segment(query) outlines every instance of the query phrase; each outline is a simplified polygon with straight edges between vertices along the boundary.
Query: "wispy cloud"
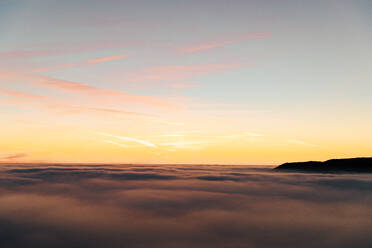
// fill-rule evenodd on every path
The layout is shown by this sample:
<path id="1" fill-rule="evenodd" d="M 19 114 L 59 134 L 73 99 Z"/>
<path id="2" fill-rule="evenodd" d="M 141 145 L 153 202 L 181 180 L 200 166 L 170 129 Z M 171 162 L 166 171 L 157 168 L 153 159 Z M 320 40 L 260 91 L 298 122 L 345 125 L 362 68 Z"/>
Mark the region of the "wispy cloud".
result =
<path id="1" fill-rule="evenodd" d="M 109 134 L 100 132 L 98 134 L 109 137 L 115 138 L 126 141 L 135 142 L 141 144 L 145 146 L 152 147 L 156 147 L 156 145 L 148 141 L 135 138 L 125 136 L 121 136 Z"/>
<path id="2" fill-rule="evenodd" d="M 107 114 L 124 115 L 128 115 L 147 116 L 144 114 L 135 112 L 118 110 L 117 109 L 99 108 L 92 107 L 76 106 L 69 105 L 63 104 L 49 104 L 45 106 L 49 109 L 53 109 L 63 111 L 64 113 L 79 114 L 84 113 L 88 113 Z"/>
<path id="3" fill-rule="evenodd" d="M 64 41 L 51 43 L 42 43 L 41 45 L 48 47 L 52 47 L 54 48 L 44 50 L 36 49 L 31 48 L 26 50 L 13 50 L 0 52 L 0 59 L 18 59 L 35 58 L 48 56 L 61 55 L 85 53 L 87 52 L 108 50 L 133 47 L 137 47 L 149 43 L 149 41 L 143 40 L 132 40 L 124 39 L 122 40 L 103 40 L 81 41 L 68 42 Z"/>
<path id="4" fill-rule="evenodd" d="M 94 64 L 98 64 L 111 61 L 127 58 L 128 57 L 132 55 L 124 54 L 119 54 L 121 55 L 116 55 L 104 57 L 97 58 L 81 62 L 73 63 L 69 63 L 53 66 L 51 66 L 35 69 L 31 71 L 35 73 L 40 72 L 44 72 L 59 69 L 70 68 L 74 67 L 87 66 Z"/>
<path id="5" fill-rule="evenodd" d="M 237 68 L 241 65 L 237 64 L 202 64 L 200 65 L 178 65 L 158 66 L 140 69 L 129 72 L 123 73 L 120 75 L 120 79 L 128 82 L 137 84 L 142 83 L 148 83 L 147 86 L 153 86 L 153 83 L 166 83 L 169 87 L 174 88 L 188 88 L 197 86 L 189 81 L 198 77 L 210 74 L 220 73 Z M 160 84 L 156 84 L 157 88 Z"/>
<path id="6" fill-rule="evenodd" d="M 244 132 L 245 135 L 252 137 L 262 137 L 263 135 L 262 134 L 249 132 Z"/>
<path id="7" fill-rule="evenodd" d="M 56 102 L 57 98 L 52 98 L 47 96 L 43 96 L 39 95 L 8 90 L 0 88 L 0 94 L 10 97 L 14 99 L 0 99 L 1 102 L 5 104 L 18 105 L 23 106 L 27 106 L 27 107 L 31 105 L 36 104 L 46 109 L 53 110 L 61 111 L 64 113 L 68 113 L 77 114 L 84 113 L 117 114 L 126 115 L 149 116 L 148 115 L 136 112 L 119 110 L 115 109 L 105 108 L 90 107 L 84 106 L 76 106 L 69 104 Z M 57 99 L 63 101 L 65 99 Z"/>
<path id="8" fill-rule="evenodd" d="M 22 158 L 28 156 L 27 154 L 23 153 L 19 153 L 17 154 L 11 155 L 0 158 L 2 160 L 14 160 L 20 158 Z"/>
<path id="9" fill-rule="evenodd" d="M 185 46 L 178 49 L 181 52 L 187 53 L 191 53 L 199 51 L 212 49 L 215 48 L 224 46 L 230 44 L 234 43 L 234 41 L 223 41 L 219 42 L 215 41 L 213 41 L 209 42 L 200 44 L 196 44 L 188 46 Z"/>
<path id="10" fill-rule="evenodd" d="M 128 148 L 129 146 L 125 144 L 120 143 L 109 140 L 104 140 L 104 142 L 118 146 L 124 148 Z"/>
<path id="11" fill-rule="evenodd" d="M 19 51 L 14 51 L 0 52 L 0 58 L 4 59 L 21 58 L 33 57 L 42 56 L 54 55 L 57 52 L 50 50 L 21 50 Z"/>
<path id="12" fill-rule="evenodd" d="M 46 99 L 46 97 L 34 94 L 19 92 L 18 91 L 14 91 L 3 89 L 0 88 L 0 94 L 16 98 L 26 99 L 33 100 L 37 100 Z"/>
<path id="13" fill-rule="evenodd" d="M 198 84 L 193 83 L 189 83 L 183 82 L 185 83 L 178 83 L 170 84 L 169 87 L 173 89 L 185 89 L 194 88 L 198 88 L 201 86 Z"/>
<path id="14" fill-rule="evenodd" d="M 58 89 L 70 92 L 83 94 L 87 96 L 94 97 L 110 97 L 110 98 L 114 97 L 118 101 L 122 101 L 131 103 L 135 103 L 144 104 L 161 107 L 176 107 L 164 100 L 149 96 L 144 96 L 135 94 L 131 94 L 127 93 L 117 90 L 112 90 L 104 89 L 92 86 L 87 84 L 81 83 L 62 80 L 58 80 L 50 78 L 46 78 L 36 83 L 39 85 Z"/>
<path id="15" fill-rule="evenodd" d="M 238 133 L 235 133 L 227 135 L 206 135 L 202 137 L 208 138 L 225 139 L 242 139 L 249 138 L 249 140 L 254 141 L 260 140 L 262 139 L 264 135 L 256 133 L 246 132 L 242 132 Z"/>
<path id="16" fill-rule="evenodd" d="M 183 137 L 187 135 L 184 134 L 164 134 L 159 136 L 168 137 Z"/>
<path id="17" fill-rule="evenodd" d="M 95 59 L 88 60 L 85 62 L 92 64 L 101 63 L 111 61 L 117 60 L 129 57 L 131 55 L 126 54 L 122 54 L 120 55 L 116 55 L 104 57 L 97 58 Z"/>
<path id="18" fill-rule="evenodd" d="M 42 86 L 57 89 L 62 91 L 75 93 L 82 94 L 86 96 L 95 97 L 108 97 L 112 99 L 114 97 L 116 101 L 132 103 L 137 103 L 144 104 L 161 107 L 176 107 L 176 104 L 172 104 L 162 99 L 156 97 L 133 94 L 128 93 L 118 90 L 111 90 L 97 87 L 84 83 L 77 82 L 57 79 L 47 76 L 36 75 L 27 73 L 22 73 L 6 71 L 0 70 L 0 78 L 5 78 L 9 82 L 13 80 L 17 81 L 22 80 L 22 82 L 32 84 L 38 86 Z M 12 94 L 9 91 L 8 94 Z"/>
<path id="19" fill-rule="evenodd" d="M 184 46 L 177 49 L 179 51 L 185 53 L 192 53 L 200 51 L 212 49 L 225 46 L 231 44 L 241 42 L 250 39 L 261 39 L 270 36 L 270 33 L 266 32 L 261 32 L 263 33 L 240 33 L 230 34 L 229 36 L 218 38 L 222 40 L 207 41 L 203 43 L 197 43 L 190 45 Z"/>
<path id="20" fill-rule="evenodd" d="M 176 142 L 164 142 L 159 144 L 160 146 L 169 147 L 172 149 L 186 149 L 195 150 L 204 148 L 205 145 L 210 143 L 212 142 L 206 141 L 178 141 Z"/>
<path id="21" fill-rule="evenodd" d="M 295 139 L 291 139 L 293 140 L 289 140 L 286 142 L 293 144 L 307 146 L 314 147 L 318 147 L 318 145 L 308 143 L 304 141 Z"/>
<path id="22" fill-rule="evenodd" d="M 30 78 L 34 85 L 42 86 L 56 89 L 68 92 L 82 94 L 86 96 L 93 97 L 104 97 L 112 99 L 121 102 L 141 104 L 154 106 L 156 107 L 177 108 L 181 107 L 179 105 L 170 103 L 167 101 L 156 97 L 133 94 L 128 93 L 118 90 L 112 90 L 95 87 L 84 83 L 75 82 L 64 80 L 55 79 L 50 77 L 44 76 L 37 76 L 31 75 Z"/>

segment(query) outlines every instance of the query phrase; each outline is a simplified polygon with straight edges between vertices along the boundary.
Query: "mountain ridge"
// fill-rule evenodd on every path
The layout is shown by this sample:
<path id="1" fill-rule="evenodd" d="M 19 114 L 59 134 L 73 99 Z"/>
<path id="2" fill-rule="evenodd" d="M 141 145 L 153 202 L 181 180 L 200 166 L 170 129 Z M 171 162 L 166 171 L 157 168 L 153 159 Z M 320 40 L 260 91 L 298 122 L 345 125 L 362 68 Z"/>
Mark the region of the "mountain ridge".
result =
<path id="1" fill-rule="evenodd" d="M 279 165 L 273 170 L 290 171 L 313 172 L 322 172 L 329 173 L 340 172 L 363 173 L 372 173 L 372 157 L 359 157 L 357 158 L 333 159 L 328 160 L 324 161 L 318 161 L 296 162 L 290 162 Z"/>

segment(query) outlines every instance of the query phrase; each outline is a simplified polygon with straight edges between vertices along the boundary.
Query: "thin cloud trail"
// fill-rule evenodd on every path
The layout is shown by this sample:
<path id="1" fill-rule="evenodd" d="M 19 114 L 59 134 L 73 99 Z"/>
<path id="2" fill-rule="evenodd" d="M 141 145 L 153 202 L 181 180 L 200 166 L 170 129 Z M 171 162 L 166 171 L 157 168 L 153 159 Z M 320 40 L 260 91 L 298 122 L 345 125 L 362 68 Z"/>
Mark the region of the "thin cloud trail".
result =
<path id="1" fill-rule="evenodd" d="M 141 144 L 145 146 L 152 147 L 156 148 L 157 146 L 154 144 L 148 141 L 135 138 L 123 136 L 120 136 L 104 133 L 101 132 L 97 134 L 99 134 L 104 136 L 116 138 L 122 140 L 134 142 Z"/>
<path id="2" fill-rule="evenodd" d="M 118 146 L 123 148 L 127 148 L 130 146 L 123 144 L 119 143 L 109 140 L 104 140 L 104 142 Z"/>
<path id="3" fill-rule="evenodd" d="M 83 66 L 86 66 L 94 64 L 98 64 L 111 61 L 122 59 L 129 57 L 131 55 L 125 54 L 119 54 L 121 55 L 116 55 L 104 57 L 101 57 L 84 61 L 83 62 L 69 63 L 53 66 L 45 67 L 36 69 L 31 71 L 32 72 L 34 73 L 45 72 L 53 70 L 68 68 Z"/>

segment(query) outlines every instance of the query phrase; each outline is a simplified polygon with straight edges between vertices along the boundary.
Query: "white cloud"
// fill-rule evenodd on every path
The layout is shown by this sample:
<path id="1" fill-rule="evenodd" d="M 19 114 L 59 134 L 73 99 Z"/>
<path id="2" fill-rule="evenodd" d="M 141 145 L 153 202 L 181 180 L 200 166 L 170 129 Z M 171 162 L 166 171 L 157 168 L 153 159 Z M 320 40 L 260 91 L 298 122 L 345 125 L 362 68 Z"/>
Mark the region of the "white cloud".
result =
<path id="1" fill-rule="evenodd" d="M 105 133 L 99 133 L 100 135 L 104 135 L 104 136 L 116 138 L 122 140 L 133 142 L 135 142 L 141 144 L 145 146 L 152 147 L 156 147 L 156 145 L 148 141 L 135 138 L 123 136 L 119 136 Z"/>
<path id="2" fill-rule="evenodd" d="M 104 140 L 104 142 L 119 146 L 124 148 L 128 148 L 129 146 L 125 144 L 118 143 L 110 140 Z"/>
<path id="3" fill-rule="evenodd" d="M 187 135 L 184 134 L 165 134 L 160 136 L 169 137 L 183 137 Z"/>
<path id="4" fill-rule="evenodd" d="M 247 132 L 245 132 L 245 135 L 253 137 L 262 137 L 263 135 L 262 134 Z"/>
<path id="5" fill-rule="evenodd" d="M 177 142 L 167 142 L 159 144 L 162 146 L 169 147 L 170 147 L 174 149 L 199 149 L 203 147 L 203 145 L 210 143 L 211 142 L 201 141 L 179 141 Z"/>

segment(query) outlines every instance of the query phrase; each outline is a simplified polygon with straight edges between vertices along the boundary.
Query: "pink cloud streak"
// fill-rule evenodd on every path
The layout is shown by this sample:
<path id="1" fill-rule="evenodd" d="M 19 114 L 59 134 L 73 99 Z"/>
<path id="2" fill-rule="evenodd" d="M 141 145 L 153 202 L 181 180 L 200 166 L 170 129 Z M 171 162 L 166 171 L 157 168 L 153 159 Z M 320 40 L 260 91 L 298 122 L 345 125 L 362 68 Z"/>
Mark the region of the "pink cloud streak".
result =
<path id="1" fill-rule="evenodd" d="M 186 53 L 191 53 L 203 50 L 207 50 L 215 48 L 224 46 L 230 44 L 234 43 L 234 41 L 224 41 L 222 42 L 213 42 L 202 44 L 198 44 L 190 46 L 187 46 L 179 48 L 179 51 Z"/>
<path id="2" fill-rule="evenodd" d="M 4 157 L 1 158 L 1 160 L 14 160 L 20 158 L 22 158 L 28 156 L 28 154 L 23 153 L 19 153 L 17 154 L 11 155 Z"/>
<path id="3" fill-rule="evenodd" d="M 119 54 L 121 55 L 116 55 L 104 57 L 88 60 L 82 62 L 74 63 L 69 63 L 60 65 L 52 66 L 45 67 L 33 70 L 32 72 L 36 73 L 39 72 L 51 71 L 52 70 L 68 68 L 82 66 L 88 66 L 92 64 L 98 64 L 111 61 L 122 59 L 129 57 L 131 55 L 123 54 Z"/>
<path id="4" fill-rule="evenodd" d="M 99 88 L 86 84 L 82 83 L 74 82 L 63 80 L 54 79 L 49 77 L 40 77 L 41 80 L 36 81 L 34 84 L 57 89 L 69 92 L 83 94 L 90 97 L 105 97 L 114 98 L 119 101 L 149 105 L 159 107 L 173 108 L 177 106 L 176 105 L 155 97 L 132 94 L 127 93 L 117 90 L 111 90 Z"/>
<path id="5" fill-rule="evenodd" d="M 51 110 L 59 110 L 65 113 L 75 114 L 84 113 L 100 113 L 115 114 L 134 115 L 145 116 L 147 115 L 135 112 L 125 111 L 114 109 L 102 108 L 92 107 L 78 106 L 74 106 L 69 104 L 61 103 L 56 103 L 55 101 L 60 99 L 53 98 L 45 96 L 37 95 L 33 94 L 14 91 L 2 89 L 0 89 L 0 94 L 4 95 L 9 96 L 17 99 L 0 99 L 3 104 L 7 104 L 23 106 L 29 106 L 32 104 L 36 104 L 44 108 Z"/>
<path id="6" fill-rule="evenodd" d="M 46 99 L 46 97 L 38 95 L 13 91 L 2 89 L 0 87 L 0 94 L 6 95 L 11 97 L 18 98 L 33 100 L 37 100 Z"/>
<path id="7" fill-rule="evenodd" d="M 127 81 L 136 83 L 149 82 L 172 82 L 172 83 L 185 81 L 193 79 L 197 77 L 212 73 L 218 73 L 237 68 L 240 65 L 236 64 L 206 64 L 202 65 L 177 65 L 163 66 L 151 67 L 137 70 L 129 72 L 123 74 L 123 79 L 127 80 Z M 184 87 L 187 85 L 183 85 Z"/>
<path id="8" fill-rule="evenodd" d="M 112 102 L 134 104 L 149 105 L 155 107 L 171 109 L 178 109 L 182 107 L 177 104 L 171 103 L 164 99 L 156 97 L 123 92 L 124 91 L 100 88 L 83 83 L 56 79 L 51 77 L 32 74 L 0 71 L 0 78 L 3 77 L 8 80 L 21 80 L 25 83 L 38 86 L 57 89 L 66 92 L 68 92 L 95 98 L 95 102 L 99 98 L 104 98 L 108 99 Z M 47 97 L 38 96 L 30 94 L 10 91 L 6 90 L 0 88 L 0 94 L 17 97 L 32 99 L 41 99 Z"/>
<path id="9" fill-rule="evenodd" d="M 56 53 L 55 51 L 45 50 L 24 50 L 22 51 L 14 51 L 0 52 L 0 58 L 4 59 L 19 58 L 34 57 L 41 56 L 45 56 L 52 55 Z"/>
<path id="10" fill-rule="evenodd" d="M 223 41 L 210 41 L 203 43 L 195 44 L 178 48 L 177 50 L 184 53 L 190 53 L 221 47 L 231 44 L 241 42 L 250 39 L 260 39 L 265 38 L 270 36 L 271 34 L 267 32 L 264 32 L 260 33 L 238 33 L 232 34 L 227 37 L 223 37 L 222 39 L 227 39 Z"/>
<path id="11" fill-rule="evenodd" d="M 130 55 L 124 54 L 120 54 L 122 55 L 116 55 L 105 57 L 104 57 L 93 59 L 86 61 L 86 63 L 94 64 L 99 63 L 121 59 L 128 57 Z"/>

